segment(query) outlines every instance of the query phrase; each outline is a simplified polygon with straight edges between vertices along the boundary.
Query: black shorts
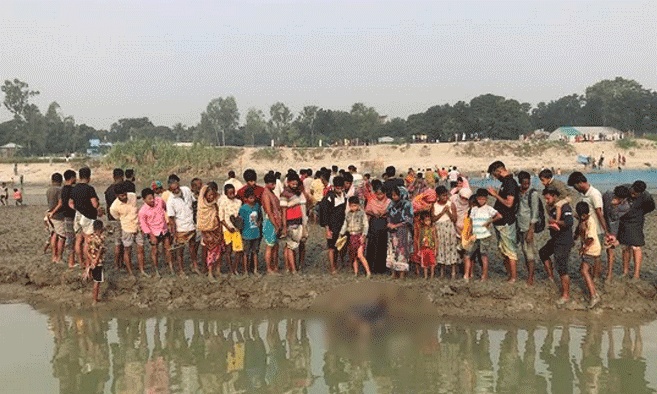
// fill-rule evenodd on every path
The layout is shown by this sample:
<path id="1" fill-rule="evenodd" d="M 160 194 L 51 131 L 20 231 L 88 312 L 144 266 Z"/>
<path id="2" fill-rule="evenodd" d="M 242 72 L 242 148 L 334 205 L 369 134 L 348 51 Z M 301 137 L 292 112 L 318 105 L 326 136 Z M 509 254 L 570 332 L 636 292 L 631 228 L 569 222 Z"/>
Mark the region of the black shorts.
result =
<path id="1" fill-rule="evenodd" d="M 156 236 L 156 243 L 154 244 L 150 242 L 150 235 L 147 235 L 148 239 L 149 239 L 149 243 L 153 246 L 161 244 L 166 240 L 164 239 L 169 239 L 171 236 L 169 232 L 167 232 Z"/>
<path id="2" fill-rule="evenodd" d="M 103 267 L 104 266 L 100 265 L 92 269 L 91 270 L 91 275 L 94 281 L 98 283 L 104 282 Z"/>
<path id="3" fill-rule="evenodd" d="M 569 257 L 572 245 L 555 244 L 555 242 L 551 239 L 539 250 L 539 255 L 540 259 L 544 262 L 548 260 L 553 254 L 554 258 L 553 265 L 557 272 L 561 276 L 568 275 L 568 267 Z"/>
<path id="4" fill-rule="evenodd" d="M 253 239 L 249 240 L 243 239 L 243 253 L 249 258 L 251 253 L 258 253 L 260 248 L 260 244 L 261 238 L 256 238 L 258 239 Z"/>
<path id="5" fill-rule="evenodd" d="M 326 240 L 328 249 L 332 249 L 337 250 L 336 244 L 339 237 L 339 229 L 338 231 L 333 233 L 335 235 L 331 238 L 327 238 Z"/>

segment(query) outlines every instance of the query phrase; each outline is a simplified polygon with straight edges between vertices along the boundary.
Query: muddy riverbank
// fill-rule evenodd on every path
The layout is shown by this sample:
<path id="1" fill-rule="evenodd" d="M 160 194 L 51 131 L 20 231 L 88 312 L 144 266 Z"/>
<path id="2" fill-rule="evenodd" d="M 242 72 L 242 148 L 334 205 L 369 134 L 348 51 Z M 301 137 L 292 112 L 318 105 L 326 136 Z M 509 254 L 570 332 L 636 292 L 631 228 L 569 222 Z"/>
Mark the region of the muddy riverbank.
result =
<path id="1" fill-rule="evenodd" d="M 588 299 L 578 273 L 576 259 L 571 260 L 570 272 L 573 277 L 572 301 L 559 309 L 553 303 L 558 297 L 558 289 L 546 280 L 544 273 L 539 270 L 538 283 L 532 287 L 527 287 L 522 280 L 515 284 L 508 284 L 503 281 L 503 269 L 499 261 L 492 259 L 492 279 L 484 283 L 442 279 L 426 280 L 412 276 L 405 280 L 394 281 L 387 276 L 361 277 L 355 278 L 346 267 L 338 276 L 326 273 L 326 254 L 318 227 L 314 225 L 308 248 L 306 265 L 299 275 L 231 277 L 225 274 L 215 283 L 202 276 L 190 275 L 187 279 L 164 275 L 160 278 L 137 277 L 131 278 L 113 268 L 111 253 L 106 259 L 107 274 L 101 292 L 102 301 L 95 307 L 91 305 L 92 282 L 82 280 L 80 269 L 70 270 L 63 265 L 50 263 L 50 255 L 44 255 L 42 249 L 46 236 L 41 222 L 45 208 L 41 206 L 0 207 L 0 302 L 25 302 L 44 308 L 55 307 L 66 310 L 122 311 L 147 315 L 164 312 L 293 310 L 304 311 L 309 309 L 317 297 L 338 289 L 334 294 L 339 297 L 341 287 L 355 282 L 376 281 L 396 284 L 425 295 L 433 309 L 430 314 L 455 318 L 497 320 L 556 320 L 575 317 L 582 320 L 599 319 L 620 315 L 647 318 L 657 317 L 657 288 L 655 284 L 655 255 L 653 246 L 656 235 L 654 214 L 647 221 L 647 245 L 644 257 L 644 268 L 641 280 L 625 280 L 617 277 L 610 283 L 598 283 L 602 299 L 600 307 L 590 311 L 586 309 Z M 521 262 L 519 272 L 521 280 L 526 275 Z M 617 276 L 620 268 L 618 261 L 615 272 Z"/>

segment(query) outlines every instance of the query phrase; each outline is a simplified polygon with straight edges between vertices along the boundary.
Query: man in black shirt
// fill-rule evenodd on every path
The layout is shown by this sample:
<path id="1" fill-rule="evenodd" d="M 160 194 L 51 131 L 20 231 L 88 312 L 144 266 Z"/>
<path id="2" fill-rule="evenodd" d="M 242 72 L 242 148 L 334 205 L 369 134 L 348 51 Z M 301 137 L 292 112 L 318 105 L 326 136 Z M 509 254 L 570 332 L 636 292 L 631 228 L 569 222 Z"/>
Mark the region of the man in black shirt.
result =
<path id="1" fill-rule="evenodd" d="M 49 212 L 49 216 L 52 217 L 58 214 L 62 214 L 64 223 L 64 230 L 66 239 L 65 246 L 69 254 L 68 256 L 69 268 L 73 268 L 75 264 L 75 255 L 73 252 L 73 246 L 75 242 L 74 219 L 76 211 L 69 206 L 69 202 L 71 198 L 73 187 L 76 183 L 76 173 L 72 170 L 68 170 L 64 172 L 64 181 L 65 183 L 61 190 L 58 204 Z"/>
<path id="2" fill-rule="evenodd" d="M 571 248 L 574 244 L 572 229 L 573 223 L 572 208 L 567 204 L 562 205 L 561 209 L 560 220 L 556 221 L 556 202 L 560 195 L 559 191 L 553 188 L 546 188 L 543 192 L 548 210 L 549 220 L 550 240 L 539 251 L 539 257 L 544 262 L 546 270 L 550 279 L 554 280 L 551 257 L 550 256 L 554 255 L 554 264 L 561 279 L 562 291 L 562 297 L 557 301 L 557 305 L 562 305 L 569 300 L 570 279 L 568 273 L 568 262 Z"/>
<path id="3" fill-rule="evenodd" d="M 502 183 L 502 187 L 498 191 L 491 187 L 488 188 L 488 193 L 496 199 L 493 208 L 502 215 L 502 219 L 496 222 L 494 226 L 498 241 L 498 247 L 504 259 L 504 263 L 508 274 L 508 281 L 512 283 L 516 281 L 517 275 L 517 242 L 516 215 L 517 211 L 519 187 L 512 175 L 501 161 L 495 161 L 488 167 L 488 172 Z"/>
<path id="4" fill-rule="evenodd" d="M 75 250 L 81 262 L 84 262 L 85 276 L 89 263 L 88 255 L 86 252 L 86 241 L 83 248 L 83 244 L 94 231 L 93 226 L 94 221 L 103 214 L 95 189 L 89 185 L 91 175 L 91 171 L 87 166 L 79 170 L 79 181 L 72 190 L 70 205 L 75 209 L 76 213 L 74 222 L 74 226 L 76 233 L 76 239 Z"/>
<path id="5" fill-rule="evenodd" d="M 395 186 L 398 187 L 405 187 L 404 180 L 396 176 L 396 168 L 393 166 L 388 166 L 385 171 L 385 175 L 387 179 L 384 181 L 382 190 L 387 196 L 389 198 Z"/>
<path id="6" fill-rule="evenodd" d="M 135 178 L 135 173 L 134 169 L 126 169 L 125 172 L 125 177 L 126 183 L 128 187 L 128 192 L 135 193 L 136 193 Z"/>
<path id="7" fill-rule="evenodd" d="M 116 186 L 124 181 L 124 171 L 120 168 L 115 168 L 113 171 L 113 183 L 106 190 L 104 194 L 106 203 L 107 217 L 108 221 L 107 232 L 114 241 L 115 257 L 115 264 L 117 268 L 121 267 L 123 252 L 121 238 L 122 232 L 119 224 L 109 211 L 112 204 L 116 199 L 116 192 L 115 190 Z"/>

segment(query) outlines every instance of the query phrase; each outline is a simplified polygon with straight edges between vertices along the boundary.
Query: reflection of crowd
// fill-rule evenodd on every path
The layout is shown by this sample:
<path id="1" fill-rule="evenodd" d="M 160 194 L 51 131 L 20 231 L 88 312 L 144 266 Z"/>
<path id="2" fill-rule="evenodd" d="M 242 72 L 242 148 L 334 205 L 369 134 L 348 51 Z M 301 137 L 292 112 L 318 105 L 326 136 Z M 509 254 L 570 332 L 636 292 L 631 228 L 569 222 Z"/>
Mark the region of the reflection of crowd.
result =
<path id="1" fill-rule="evenodd" d="M 410 351 L 400 350 L 399 345 L 373 343 L 371 353 L 367 359 L 359 359 L 346 355 L 330 346 L 322 357 L 322 382 L 312 375 L 311 362 L 312 345 L 304 319 L 272 319 L 247 323 L 197 319 L 117 319 L 113 322 L 97 317 L 65 317 L 54 313 L 49 320 L 54 337 L 53 375 L 60 381 L 60 393 L 252 393 L 256 392 L 277 393 L 303 392 L 310 387 L 333 393 L 364 392 L 366 387 L 375 387 L 376 392 L 447 392 L 470 393 L 516 392 L 531 393 L 592 393 L 649 392 L 640 327 L 607 328 L 595 323 L 583 329 L 574 329 L 568 326 L 524 329 L 518 328 L 496 329 L 446 324 L 421 334 L 416 347 Z M 581 337 L 578 348 L 573 348 L 573 339 Z"/>
<path id="2" fill-rule="evenodd" d="M 279 332 L 280 320 L 271 320 L 263 324 L 253 322 L 244 325 L 207 320 L 187 320 L 171 318 L 154 320 L 154 327 L 144 319 L 116 319 L 116 343 L 108 343 L 109 322 L 98 317 L 73 319 L 53 314 L 51 322 L 55 346 L 53 362 L 54 377 L 60 379 L 60 393 L 103 393 L 111 374 L 110 393 L 216 393 L 289 392 L 305 388 L 312 384 L 313 378 L 310 369 L 311 348 L 304 320 L 287 319 L 284 337 Z"/>

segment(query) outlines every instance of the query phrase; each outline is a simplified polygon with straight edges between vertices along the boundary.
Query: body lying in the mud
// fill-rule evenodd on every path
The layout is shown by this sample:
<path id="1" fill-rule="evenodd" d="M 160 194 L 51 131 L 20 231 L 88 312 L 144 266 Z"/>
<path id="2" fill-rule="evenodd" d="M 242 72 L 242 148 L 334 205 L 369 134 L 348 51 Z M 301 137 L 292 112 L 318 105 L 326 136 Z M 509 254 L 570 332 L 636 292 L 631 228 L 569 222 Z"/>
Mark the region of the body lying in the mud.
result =
<path id="1" fill-rule="evenodd" d="M 427 280 L 412 276 L 405 280 L 393 280 L 387 275 L 375 275 L 372 279 L 354 278 L 349 266 L 339 275 L 329 275 L 324 241 L 320 227 L 312 225 L 306 252 L 306 264 L 300 268 L 301 275 L 230 277 L 224 272 L 217 283 L 210 282 L 205 276 L 192 275 L 185 279 L 168 276 L 157 278 L 139 277 L 133 280 L 108 263 L 105 283 L 101 288 L 100 301 L 97 310 L 122 310 L 148 314 L 160 311 L 179 311 L 271 309 L 308 310 L 317 297 L 345 284 L 374 282 L 393 283 L 422 295 L 428 300 L 432 315 L 470 318 L 547 320 L 565 318 L 564 310 L 582 311 L 579 315 L 583 319 L 595 318 L 613 313 L 634 314 L 648 317 L 657 315 L 655 249 L 657 223 L 654 212 L 646 219 L 646 234 L 647 242 L 641 280 L 635 281 L 618 279 L 620 264 L 616 264 L 615 279 L 609 283 L 599 283 L 602 301 L 596 311 L 584 312 L 588 303 L 573 255 L 569 269 L 573 275 L 572 301 L 559 309 L 553 304 L 559 293 L 540 269 L 537 273 L 537 283 L 532 287 L 526 287 L 524 283 L 510 285 L 502 282 L 504 270 L 497 257 L 491 258 L 491 279 L 484 283 L 477 281 L 468 283 L 443 279 Z M 52 264 L 39 248 L 45 237 L 42 231 L 34 230 L 44 215 L 45 207 L 28 206 L 19 208 L 11 207 L 0 210 L 0 249 L 2 256 L 0 263 L 0 298 L 5 301 L 20 300 L 67 309 L 91 309 L 91 282 L 82 280 L 80 269 L 69 270 L 62 265 Z M 526 274 L 521 270 L 519 274 L 521 278 Z"/>

